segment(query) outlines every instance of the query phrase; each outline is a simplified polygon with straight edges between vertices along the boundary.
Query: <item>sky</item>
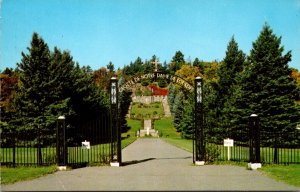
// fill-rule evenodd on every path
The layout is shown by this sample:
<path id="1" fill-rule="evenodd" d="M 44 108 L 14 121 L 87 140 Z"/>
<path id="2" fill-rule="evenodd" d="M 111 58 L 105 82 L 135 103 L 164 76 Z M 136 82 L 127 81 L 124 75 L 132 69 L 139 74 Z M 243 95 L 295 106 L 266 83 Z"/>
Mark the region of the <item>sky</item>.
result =
<path id="1" fill-rule="evenodd" d="M 278 37 L 282 36 L 281 42 L 285 49 L 284 53 L 290 50 L 292 51 L 292 59 L 289 66 L 300 70 L 300 0 L 0 0 L 1 5 L 0 16 L 0 70 L 10 67 L 14 69 L 21 60 L 21 52 L 28 53 L 27 49 L 30 45 L 33 32 L 37 32 L 44 40 L 52 51 L 55 46 L 62 50 L 69 50 L 74 60 L 82 66 L 89 66 L 94 70 L 104 67 L 111 61 L 116 68 L 121 68 L 140 57 L 144 60 L 149 60 L 155 54 L 161 62 L 170 62 L 176 51 L 181 51 L 187 60 L 193 61 L 196 57 L 204 61 L 222 61 L 225 57 L 227 46 L 233 35 L 242 51 L 248 55 L 252 47 L 252 43 L 257 39 L 264 24 L 268 23 Z"/>

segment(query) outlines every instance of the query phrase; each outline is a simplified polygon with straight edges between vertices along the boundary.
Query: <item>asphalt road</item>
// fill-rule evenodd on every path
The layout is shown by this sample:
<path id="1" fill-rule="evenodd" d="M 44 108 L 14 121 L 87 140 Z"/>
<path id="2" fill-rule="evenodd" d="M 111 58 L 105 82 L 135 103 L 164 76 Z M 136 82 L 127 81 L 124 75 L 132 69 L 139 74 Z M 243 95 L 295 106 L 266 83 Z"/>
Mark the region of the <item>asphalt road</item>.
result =
<path id="1" fill-rule="evenodd" d="M 1 186 L 3 191 L 41 191 L 45 190 L 50 191 L 74 191 L 78 190 L 83 191 L 93 190 L 100 191 L 117 191 L 133 191 L 137 190 L 142 191 L 148 190 L 152 191 L 157 190 L 163 191 L 194 190 L 198 191 L 202 190 L 227 191 L 225 190 L 252 191 L 258 190 L 261 191 L 299 191 L 299 189 L 280 182 L 278 182 L 265 176 L 260 171 L 250 171 L 243 167 L 222 165 L 214 165 L 196 166 L 192 165 L 192 154 L 169 144 L 160 139 L 154 139 L 139 139 L 122 151 L 124 166 L 120 167 L 111 167 L 107 166 L 99 167 L 89 167 L 65 171 L 60 171 L 34 180 L 19 182 L 14 184 Z"/>

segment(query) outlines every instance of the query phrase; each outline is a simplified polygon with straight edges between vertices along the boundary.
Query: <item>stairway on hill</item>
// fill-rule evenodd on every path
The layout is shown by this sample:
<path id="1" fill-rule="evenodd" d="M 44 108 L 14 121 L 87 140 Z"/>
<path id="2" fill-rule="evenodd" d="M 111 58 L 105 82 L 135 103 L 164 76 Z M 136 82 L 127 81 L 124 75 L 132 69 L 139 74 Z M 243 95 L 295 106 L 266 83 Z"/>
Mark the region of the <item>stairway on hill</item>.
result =
<path id="1" fill-rule="evenodd" d="M 138 135 L 140 136 L 138 137 L 150 136 L 154 137 L 158 137 L 159 135 L 158 136 L 158 131 L 152 128 L 152 120 L 150 119 L 145 119 L 144 122 L 144 128 L 143 130 L 139 130 L 137 134 Z"/>
<path id="2" fill-rule="evenodd" d="M 171 117 L 171 115 L 170 108 L 168 102 L 167 97 L 163 99 L 162 102 L 164 111 L 165 117 Z"/>

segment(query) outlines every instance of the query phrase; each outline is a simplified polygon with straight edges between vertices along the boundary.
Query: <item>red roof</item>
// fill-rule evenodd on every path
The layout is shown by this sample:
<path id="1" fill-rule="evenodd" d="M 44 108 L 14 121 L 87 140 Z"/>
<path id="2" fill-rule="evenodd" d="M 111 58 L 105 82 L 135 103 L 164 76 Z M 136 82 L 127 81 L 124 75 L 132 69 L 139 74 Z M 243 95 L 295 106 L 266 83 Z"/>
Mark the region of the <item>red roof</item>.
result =
<path id="1" fill-rule="evenodd" d="M 156 96 L 167 96 L 168 94 L 168 89 L 160 88 L 155 85 L 148 85 L 148 88 L 150 88 L 152 92 L 152 95 L 154 96 L 158 95 Z"/>

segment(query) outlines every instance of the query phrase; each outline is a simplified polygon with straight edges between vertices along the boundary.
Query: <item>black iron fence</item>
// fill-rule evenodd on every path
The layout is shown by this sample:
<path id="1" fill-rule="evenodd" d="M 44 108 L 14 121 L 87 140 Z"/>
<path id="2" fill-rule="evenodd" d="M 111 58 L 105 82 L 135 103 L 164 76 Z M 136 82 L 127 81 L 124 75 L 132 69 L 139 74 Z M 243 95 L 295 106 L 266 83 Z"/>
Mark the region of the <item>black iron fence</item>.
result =
<path id="1" fill-rule="evenodd" d="M 0 156 L 2 165 L 12 166 L 23 165 L 48 165 L 56 163 L 56 145 L 55 138 L 56 140 L 55 134 L 50 134 L 47 138 L 43 138 L 37 133 L 31 130 L 11 132 L 9 134 L 2 130 L 1 147 L 1 152 Z"/>
<path id="2" fill-rule="evenodd" d="M 287 133 L 283 132 L 272 132 L 260 131 L 260 157 L 261 163 L 268 164 L 300 164 L 300 131 L 296 129 Z M 228 153 L 231 161 L 249 162 L 250 158 L 249 137 L 247 131 L 243 131 L 239 130 L 229 137 L 234 140 L 234 146 L 229 148 L 229 153 L 228 148 L 224 146 L 224 140 L 220 138 L 218 139 L 211 140 L 209 136 L 206 137 L 206 147 L 209 151 L 212 148 L 218 151 L 217 160 L 222 161 L 228 161 Z"/>
<path id="3" fill-rule="evenodd" d="M 13 131 L 10 129 L 1 129 L 1 144 L 0 155 L 1 165 L 12 166 L 29 166 L 50 165 L 57 164 L 57 147 L 56 145 L 57 141 L 56 128 L 54 128 L 47 132 L 47 135 L 39 133 L 37 131 L 28 129 L 23 131 Z M 68 165 L 97 164 L 105 164 L 110 162 L 112 150 L 111 141 L 111 136 L 110 119 L 109 114 L 104 114 L 95 119 L 78 124 L 75 128 L 69 128 L 66 122 L 66 144 L 67 152 L 66 157 Z M 83 145 L 83 142 L 88 142 L 90 146 Z"/>
<path id="4" fill-rule="evenodd" d="M 105 164 L 110 162 L 116 153 L 116 140 L 112 140 L 111 123 L 109 114 L 104 114 L 95 119 L 78 124 L 75 128 L 66 128 L 67 161 L 67 165 Z M 30 129 L 14 131 L 6 129 L 1 129 L 1 148 L 0 153 L 1 165 L 14 166 L 22 165 L 28 166 L 35 165 L 51 165 L 57 163 L 56 138 L 56 130 L 54 127 L 53 130 L 48 131 L 46 135 Z M 260 131 L 260 159 L 261 163 L 270 164 L 274 163 L 279 164 L 300 164 L 300 130 L 295 129 L 287 132 L 272 132 Z M 225 161 L 229 159 L 233 161 L 249 162 L 250 158 L 249 137 L 249 132 L 246 128 L 239 130 L 232 130 L 229 138 L 234 140 L 234 147 L 225 147 L 224 142 L 225 136 L 221 134 L 217 134 L 213 132 L 206 132 L 205 143 L 207 153 L 214 153 L 209 155 L 214 155 L 218 161 Z M 83 145 L 83 142 L 88 142 L 89 146 Z"/>
<path id="5" fill-rule="evenodd" d="M 112 135 L 111 134 L 110 119 L 109 114 L 104 114 L 96 119 L 90 120 L 86 122 L 81 124 L 67 137 L 68 155 L 68 164 L 74 164 L 72 165 L 81 164 L 108 164 L 111 160 L 112 147 L 111 140 Z M 87 143 L 89 145 L 83 145 Z"/>
<path id="6" fill-rule="evenodd" d="M 282 132 L 261 132 L 261 162 L 264 163 L 290 164 L 296 164 L 300 163 L 300 131 L 295 129 L 294 131 L 286 132 L 288 133 Z"/>

